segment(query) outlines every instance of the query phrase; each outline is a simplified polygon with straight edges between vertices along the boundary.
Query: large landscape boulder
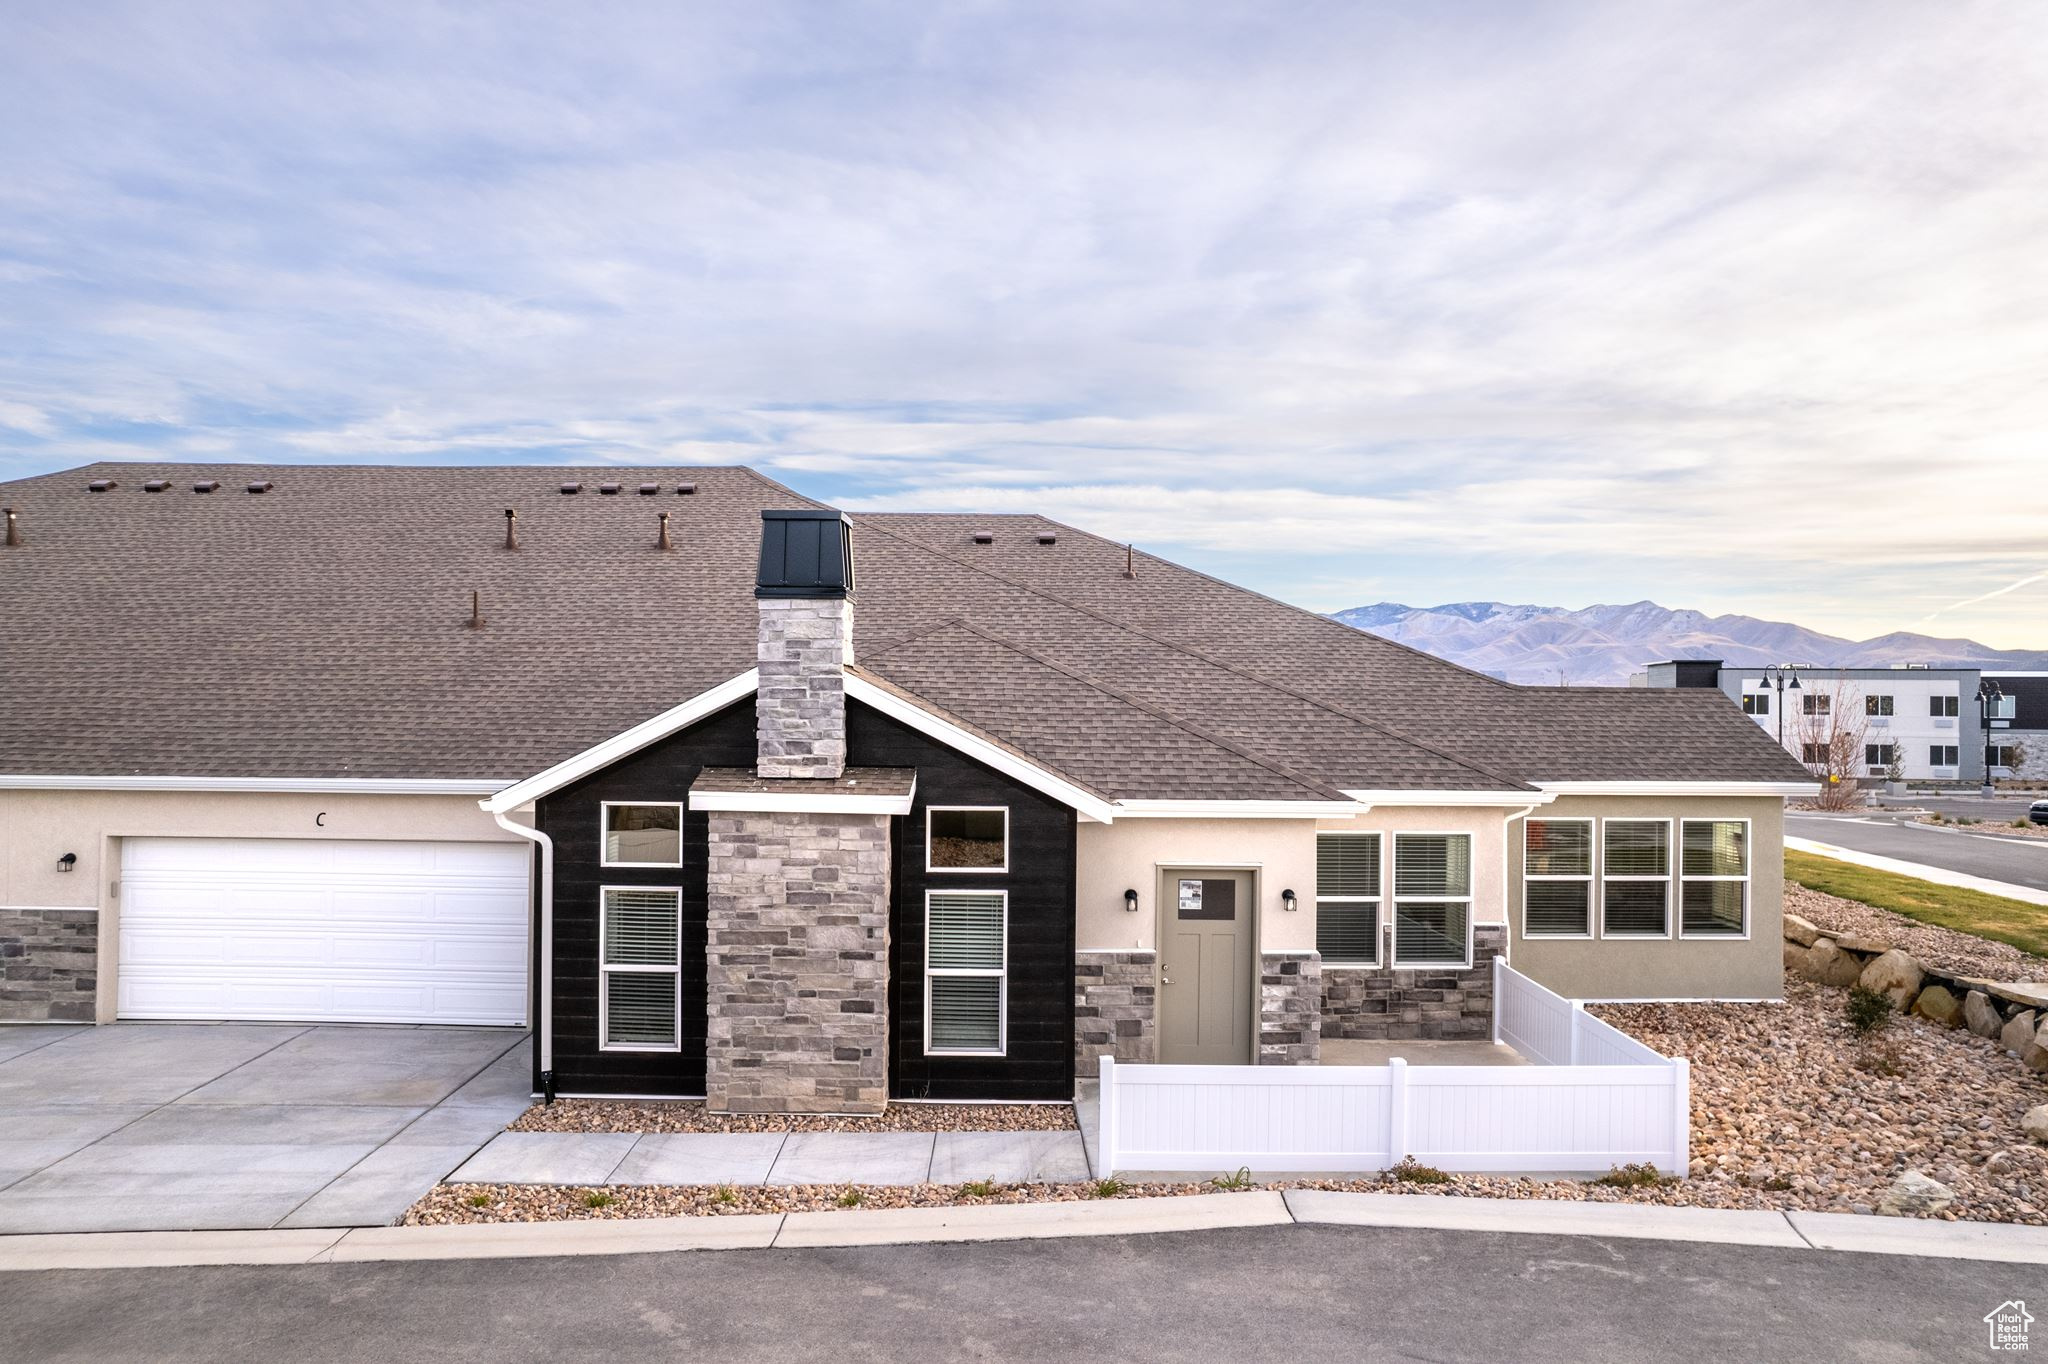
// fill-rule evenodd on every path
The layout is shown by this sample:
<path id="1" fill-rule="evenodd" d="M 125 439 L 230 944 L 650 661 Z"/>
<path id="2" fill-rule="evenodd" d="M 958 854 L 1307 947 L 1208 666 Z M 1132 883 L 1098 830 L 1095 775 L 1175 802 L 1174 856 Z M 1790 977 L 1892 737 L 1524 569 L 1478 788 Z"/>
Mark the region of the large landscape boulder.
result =
<path id="1" fill-rule="evenodd" d="M 1906 1011 L 1920 992 L 1925 974 L 1916 960 L 1904 951 L 1893 949 L 1885 952 L 1865 966 L 1860 974 L 1859 983 L 1866 989 L 1886 995 L 1897 1010 Z"/>
<path id="2" fill-rule="evenodd" d="M 1960 1026 L 1962 1005 L 1949 990 L 1939 985 L 1930 985 L 1920 991 L 1912 1006 L 1913 1013 L 1946 1027 Z"/>
<path id="3" fill-rule="evenodd" d="M 2048 1072 L 2048 1017 L 2044 1017 L 2031 1042 L 2019 1049 L 2022 1062 L 2032 1069 L 2041 1072 Z"/>
<path id="4" fill-rule="evenodd" d="M 1856 983 L 1863 971 L 1861 959 L 1843 950 L 1831 939 L 1821 938 L 1806 952 L 1804 972 L 1807 978 L 1821 984 L 1845 987 Z"/>
<path id="5" fill-rule="evenodd" d="M 2034 1042 L 2037 1026 L 2037 1016 L 2033 1010 L 2025 1010 L 2006 1022 L 2000 1034 L 2000 1044 L 2005 1050 L 2015 1053 L 2021 1053 Z"/>
<path id="6" fill-rule="evenodd" d="M 1886 1216 L 1935 1216 L 1948 1207 L 1955 1197 L 1953 1190 L 1916 1170 L 1907 1170 L 1898 1177 L 1882 1197 L 1876 1207 L 1876 1214 Z"/>
<path id="7" fill-rule="evenodd" d="M 1821 934 L 1818 926 L 1797 914 L 1787 913 L 1783 917 L 1783 934 L 1786 939 L 1796 943 L 1803 947 L 1812 947 Z"/>
<path id="8" fill-rule="evenodd" d="M 2031 1140 L 2048 1146 L 2048 1103 L 2031 1108 L 2020 1121 L 2022 1130 Z"/>
<path id="9" fill-rule="evenodd" d="M 1965 1026 L 1977 1036 L 1989 1038 L 1998 1036 L 2003 1026 L 2003 1016 L 1989 996 L 1981 990 L 1973 989 L 1966 994 L 1963 1006 L 1963 1018 Z"/>

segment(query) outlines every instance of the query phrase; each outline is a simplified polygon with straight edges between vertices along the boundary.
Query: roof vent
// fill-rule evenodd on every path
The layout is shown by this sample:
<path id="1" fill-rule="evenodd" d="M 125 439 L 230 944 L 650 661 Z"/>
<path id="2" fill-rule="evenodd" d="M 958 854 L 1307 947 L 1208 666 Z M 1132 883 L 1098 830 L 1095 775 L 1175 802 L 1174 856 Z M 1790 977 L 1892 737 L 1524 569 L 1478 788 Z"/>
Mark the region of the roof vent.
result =
<path id="1" fill-rule="evenodd" d="M 99 479 L 91 481 L 87 486 L 90 492 L 100 493 L 115 489 L 118 485 L 114 479 Z"/>
<path id="2" fill-rule="evenodd" d="M 580 482 L 566 482 L 561 484 L 559 490 L 562 495 L 573 495 L 579 493 L 582 486 Z"/>
<path id="3" fill-rule="evenodd" d="M 246 492 L 250 494 L 262 494 L 271 490 L 275 484 L 267 480 L 260 480 L 246 484 Z"/>
<path id="4" fill-rule="evenodd" d="M 146 481 L 143 486 L 144 491 L 151 493 L 160 493 L 166 490 L 170 485 L 169 480 L 158 479 Z"/>
<path id="5" fill-rule="evenodd" d="M 658 514 L 659 525 L 658 540 L 658 548 L 663 551 L 668 551 L 672 549 L 672 545 L 669 528 L 669 513 L 664 511 Z"/>
<path id="6" fill-rule="evenodd" d="M 695 494 L 697 490 L 697 484 L 693 483 L 681 483 L 676 486 L 676 494 L 686 496 Z"/>
<path id="7" fill-rule="evenodd" d="M 985 545 L 992 544 L 994 539 L 993 532 L 985 530 L 973 531 L 971 537 L 973 543 Z"/>
<path id="8" fill-rule="evenodd" d="M 519 546 L 516 527 L 517 515 L 516 510 L 508 508 L 504 513 L 506 525 L 505 543 L 504 547 L 508 550 L 517 550 Z"/>
<path id="9" fill-rule="evenodd" d="M 847 597 L 854 589 L 850 520 L 841 512 L 830 508 L 792 511 L 763 511 L 763 534 L 755 594 L 759 598 L 835 599 Z"/>
<path id="10" fill-rule="evenodd" d="M 609 482 L 600 485 L 599 490 L 600 494 L 608 496 L 613 495 L 617 495 L 621 490 L 621 484 L 614 482 Z"/>
<path id="11" fill-rule="evenodd" d="M 658 494 L 660 488 L 658 483 L 643 483 L 638 486 L 637 490 L 640 495 L 647 496 Z"/>
<path id="12" fill-rule="evenodd" d="M 1041 545 L 1054 545 L 1057 541 L 1057 537 L 1055 533 L 1049 532 L 1041 532 L 1036 535 L 1036 542 Z"/>
<path id="13" fill-rule="evenodd" d="M 202 480 L 191 485 L 193 492 L 199 494 L 209 494 L 218 490 L 222 486 L 218 480 Z"/>
<path id="14" fill-rule="evenodd" d="M 10 507 L 0 508 L 0 515 L 4 515 L 5 528 L 4 537 L 5 545 L 11 547 L 19 546 L 20 542 L 17 514 L 14 508 Z"/>

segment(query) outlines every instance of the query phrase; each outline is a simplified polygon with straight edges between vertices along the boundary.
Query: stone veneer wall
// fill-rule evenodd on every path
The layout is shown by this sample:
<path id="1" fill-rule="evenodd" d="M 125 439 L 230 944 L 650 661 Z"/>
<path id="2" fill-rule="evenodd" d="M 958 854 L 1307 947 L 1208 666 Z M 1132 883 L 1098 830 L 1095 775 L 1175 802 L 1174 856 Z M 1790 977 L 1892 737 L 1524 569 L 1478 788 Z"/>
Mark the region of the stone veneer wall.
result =
<path id="1" fill-rule="evenodd" d="M 838 778 L 844 770 L 847 750 L 843 667 L 851 661 L 852 602 L 846 598 L 760 599 L 758 603 L 757 661 L 759 672 L 757 719 L 758 775 L 765 778 Z"/>
<path id="2" fill-rule="evenodd" d="M 54 1021 L 91 1023 L 95 1020 L 98 912 L 94 909 L 32 909 L 0 908 L 0 1022 Z"/>
<path id="3" fill-rule="evenodd" d="M 710 814 L 707 866 L 707 1106 L 713 1111 L 735 1113 L 879 1113 L 888 1101 L 888 961 L 891 858 L 888 817 L 753 812 Z"/>
<path id="4" fill-rule="evenodd" d="M 1351 1040 L 1484 1040 L 1491 1036 L 1493 1008 L 1492 959 L 1505 949 L 1506 925 L 1481 923 L 1474 928 L 1474 965 L 1463 969 L 1330 969 L 1323 972 L 1322 1034 L 1327 1037 Z"/>
<path id="5" fill-rule="evenodd" d="M 1319 955 L 1312 951 L 1263 952 L 1260 963 L 1260 1009 L 1257 1063 L 1263 1065 L 1312 1065 L 1318 1061 L 1322 1025 L 1323 991 Z"/>
<path id="6" fill-rule="evenodd" d="M 1099 1058 L 1106 1054 L 1121 1062 L 1152 1062 L 1157 1060 L 1156 993 L 1156 953 L 1148 948 L 1111 951 L 1084 951 L 1076 953 L 1074 979 L 1075 1074 L 1078 1079 L 1093 1079 L 1099 1072 Z"/>

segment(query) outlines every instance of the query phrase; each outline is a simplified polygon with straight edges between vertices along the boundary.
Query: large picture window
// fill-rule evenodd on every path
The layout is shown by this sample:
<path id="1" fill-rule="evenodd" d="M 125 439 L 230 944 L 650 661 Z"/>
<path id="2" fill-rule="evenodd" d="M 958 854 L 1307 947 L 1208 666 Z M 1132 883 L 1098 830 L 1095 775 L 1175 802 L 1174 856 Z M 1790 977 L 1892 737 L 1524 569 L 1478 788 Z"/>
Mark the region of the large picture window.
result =
<path id="1" fill-rule="evenodd" d="M 1378 834 L 1320 834 L 1317 839 L 1316 926 L 1318 951 L 1324 965 L 1375 965 L 1379 962 L 1382 836 Z"/>
<path id="2" fill-rule="evenodd" d="M 1610 819 L 1605 822 L 1602 865 L 1602 934 L 1606 937 L 1660 938 L 1670 936 L 1671 821 Z"/>
<path id="3" fill-rule="evenodd" d="M 1684 820 L 1681 824 L 1681 934 L 1685 937 L 1746 937 L 1749 879 L 1749 823 L 1744 819 Z"/>
<path id="4" fill-rule="evenodd" d="M 1530 819 L 1526 821 L 1524 875 L 1524 937 L 1573 938 L 1592 936 L 1593 824 L 1592 819 Z"/>
<path id="5" fill-rule="evenodd" d="M 1007 836 L 1008 810 L 1004 807 L 930 807 L 927 812 L 927 870 L 935 872 L 1001 872 L 1007 870 Z"/>
<path id="6" fill-rule="evenodd" d="M 602 1050 L 637 1051 L 676 1051 L 680 1049 L 680 892 L 679 888 L 606 887 L 601 890 L 600 923 L 600 1032 Z"/>
<path id="7" fill-rule="evenodd" d="M 1002 1055 L 1006 1048 L 1007 903 L 1004 891 L 930 891 L 926 900 L 926 986 L 925 1049 L 927 1054 Z"/>
<path id="8" fill-rule="evenodd" d="M 1471 838 L 1469 834 L 1396 833 L 1395 838 L 1394 896 L 1395 936 L 1394 967 L 1468 964 L 1470 959 L 1470 922 L 1472 903 Z"/>
<path id="9" fill-rule="evenodd" d="M 602 805 L 602 865 L 614 867 L 650 867 L 673 868 L 682 865 L 682 805 L 678 803 L 641 803 L 607 802 Z"/>

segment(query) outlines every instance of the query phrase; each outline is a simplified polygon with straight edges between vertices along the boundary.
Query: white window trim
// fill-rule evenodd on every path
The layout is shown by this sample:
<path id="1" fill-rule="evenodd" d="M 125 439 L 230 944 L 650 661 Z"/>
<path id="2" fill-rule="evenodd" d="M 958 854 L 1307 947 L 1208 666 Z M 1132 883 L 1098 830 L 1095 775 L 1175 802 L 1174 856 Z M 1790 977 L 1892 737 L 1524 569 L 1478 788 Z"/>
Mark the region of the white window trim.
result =
<path id="1" fill-rule="evenodd" d="M 683 865 L 685 809 L 684 802 L 657 800 L 619 800 L 601 802 L 599 843 L 601 868 L 679 869 Z M 612 808 L 641 806 L 670 807 L 677 811 L 678 859 L 673 862 L 634 862 L 612 861 L 608 859 L 609 813 Z"/>
<path id="2" fill-rule="evenodd" d="M 1749 941 L 1751 935 L 1751 883 L 1754 861 L 1753 830 L 1750 818 L 1730 816 L 1726 817 L 1698 817 L 1681 819 L 1675 853 L 1679 883 L 1677 911 L 1680 940 L 1731 942 Z M 1738 876 L 1712 875 L 1687 875 L 1684 871 L 1683 831 L 1688 824 L 1740 823 L 1743 827 L 1744 874 Z M 1684 883 L 1739 882 L 1742 886 L 1742 928 L 1739 934 L 1705 932 L 1686 932 L 1684 925 Z"/>
<path id="3" fill-rule="evenodd" d="M 1400 842 L 1404 838 L 1436 838 L 1461 837 L 1467 840 L 1469 854 L 1476 850 L 1476 838 L 1471 830 L 1400 830 L 1394 832 L 1394 855 L 1386 864 L 1387 883 L 1392 912 L 1386 916 L 1386 931 L 1393 935 L 1393 944 L 1389 956 L 1392 970 L 1459 970 L 1472 968 L 1475 933 L 1474 914 L 1475 894 L 1469 893 L 1464 896 L 1401 896 L 1398 889 L 1398 858 Z M 1466 908 L 1464 956 L 1462 962 L 1404 961 L 1399 954 L 1399 908 L 1404 899 L 1420 903 L 1462 903 Z M 1476 865 L 1468 854 L 1468 863 L 1474 877 L 1473 891 L 1476 891 Z"/>
<path id="4" fill-rule="evenodd" d="M 926 807 L 925 869 L 928 874 L 1000 875 L 1009 872 L 1010 828 L 1010 811 L 1008 806 L 933 805 Z M 983 812 L 1000 811 L 1003 817 L 1003 860 L 1001 865 L 994 867 L 939 867 L 932 864 L 932 814 L 942 812 Z"/>
<path id="5" fill-rule="evenodd" d="M 1323 957 L 1322 970 L 1375 970 L 1381 967 L 1385 955 L 1381 950 L 1381 940 L 1388 922 L 1384 910 L 1388 868 L 1385 833 L 1381 831 L 1317 831 L 1318 842 L 1324 838 L 1373 839 L 1377 845 L 1377 858 L 1379 866 L 1378 893 L 1370 896 L 1324 895 L 1318 886 L 1314 899 L 1319 919 L 1322 904 L 1371 904 L 1375 906 L 1378 927 L 1373 936 L 1373 955 L 1370 961 L 1333 961 Z"/>
<path id="6" fill-rule="evenodd" d="M 1593 940 L 1596 912 L 1595 899 L 1599 853 L 1599 831 L 1594 817 L 1544 817 L 1532 816 L 1524 820 L 1523 859 L 1523 939 L 1549 941 Z M 1584 874 L 1533 874 L 1528 871 L 1528 827 L 1536 823 L 1581 824 L 1587 826 L 1589 871 Z M 1530 930 L 1528 914 L 1528 887 L 1533 882 L 1578 882 L 1587 886 L 1587 925 L 1584 933 L 1539 932 Z"/>
<path id="7" fill-rule="evenodd" d="M 1675 937 L 1673 890 L 1678 854 L 1674 841 L 1677 833 L 1674 820 L 1669 817 L 1602 817 L 1599 835 L 1598 864 L 1600 875 L 1600 936 L 1603 940 L 1640 941 L 1669 941 Z M 1664 824 L 1666 831 L 1667 872 L 1663 876 L 1613 875 L 1608 871 L 1606 863 L 1606 827 L 1614 823 L 1631 824 Z M 1657 933 L 1616 932 L 1607 929 L 1605 885 L 1609 880 L 1627 883 L 1661 883 L 1664 888 L 1664 931 Z"/>
<path id="8" fill-rule="evenodd" d="M 1896 718 L 1896 699 L 1895 694 L 1870 693 L 1865 695 L 1865 718 Z"/>
<path id="9" fill-rule="evenodd" d="M 925 896 L 923 1014 L 923 1054 L 927 1056 L 958 1057 L 998 1057 L 1007 1055 L 1008 893 L 1006 889 L 972 889 L 964 887 L 949 887 L 942 889 L 927 889 Z M 1003 966 L 1000 970 L 948 968 L 933 968 L 931 964 L 931 905 L 934 897 L 965 894 L 999 896 L 1003 905 Z M 931 982 L 935 976 L 967 978 L 998 978 L 998 1046 L 994 1049 L 934 1048 L 932 1044 L 932 997 Z"/>
<path id="10" fill-rule="evenodd" d="M 606 885 L 599 886 L 599 918 L 597 948 L 599 975 L 599 1005 L 598 1038 L 600 1052 L 679 1053 L 682 1049 L 680 966 L 682 946 L 681 913 L 683 891 L 680 886 Z M 675 894 L 677 910 L 677 962 L 668 967 L 639 964 L 613 966 L 605 962 L 605 923 L 609 894 L 613 891 L 668 892 Z M 675 1032 L 676 1042 L 671 1045 L 647 1044 L 615 1044 L 609 1041 L 608 1015 L 609 1007 L 608 977 L 614 974 L 669 975 L 677 979 Z"/>

